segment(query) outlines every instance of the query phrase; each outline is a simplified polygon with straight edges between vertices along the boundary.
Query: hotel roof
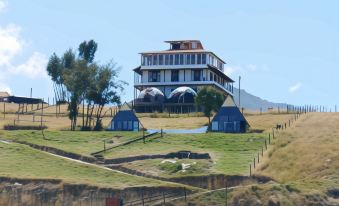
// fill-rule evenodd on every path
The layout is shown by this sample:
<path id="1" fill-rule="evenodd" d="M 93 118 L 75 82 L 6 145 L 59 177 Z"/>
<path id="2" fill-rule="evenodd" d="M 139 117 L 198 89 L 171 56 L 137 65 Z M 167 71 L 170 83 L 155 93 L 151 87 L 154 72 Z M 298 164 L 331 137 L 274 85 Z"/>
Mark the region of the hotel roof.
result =
<path id="1" fill-rule="evenodd" d="M 210 51 L 202 49 L 193 49 L 191 50 L 170 50 L 154 51 L 141 52 L 138 54 L 166 54 L 183 53 L 208 53 L 212 54 L 221 61 L 225 64 L 227 63 L 225 62 L 214 53 Z"/>

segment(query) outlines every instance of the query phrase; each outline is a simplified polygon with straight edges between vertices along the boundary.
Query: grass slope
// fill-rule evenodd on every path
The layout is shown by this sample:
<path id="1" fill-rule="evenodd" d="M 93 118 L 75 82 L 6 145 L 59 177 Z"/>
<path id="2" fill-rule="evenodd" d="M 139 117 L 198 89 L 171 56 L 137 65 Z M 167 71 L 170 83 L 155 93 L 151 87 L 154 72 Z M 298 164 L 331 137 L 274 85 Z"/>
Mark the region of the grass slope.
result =
<path id="1" fill-rule="evenodd" d="M 113 158 L 149 154 L 166 154 L 172 152 L 176 152 L 184 150 L 193 152 L 208 153 L 211 155 L 213 161 L 213 165 L 210 171 L 215 173 L 236 174 L 248 174 L 249 164 L 261 149 L 267 136 L 264 134 L 235 134 L 213 133 L 206 134 L 168 134 L 161 138 L 147 140 L 145 145 L 142 141 L 116 148 L 103 154 L 105 158 Z"/>
<path id="2" fill-rule="evenodd" d="M 163 185 L 172 186 L 175 184 L 169 184 L 159 181 L 140 177 L 136 177 L 115 172 L 103 169 L 90 165 L 86 165 L 68 160 L 62 159 L 40 151 L 32 149 L 27 146 L 14 143 L 8 144 L 0 142 L 0 176 L 7 177 L 24 178 L 61 179 L 66 182 L 79 184 L 80 183 L 95 185 L 103 187 L 120 188 L 139 186 L 156 186 Z"/>
<path id="3" fill-rule="evenodd" d="M 44 139 L 40 131 L 25 131 L 21 130 L 11 131 L 0 131 L 0 138 L 25 142 L 46 146 L 57 148 L 65 151 L 75 153 L 86 156 L 90 156 L 91 153 L 103 150 L 104 146 L 104 139 L 106 143 L 106 148 L 110 147 L 129 140 L 142 136 L 142 132 L 92 132 L 70 131 L 48 131 L 48 130 L 44 132 L 46 140 Z"/>

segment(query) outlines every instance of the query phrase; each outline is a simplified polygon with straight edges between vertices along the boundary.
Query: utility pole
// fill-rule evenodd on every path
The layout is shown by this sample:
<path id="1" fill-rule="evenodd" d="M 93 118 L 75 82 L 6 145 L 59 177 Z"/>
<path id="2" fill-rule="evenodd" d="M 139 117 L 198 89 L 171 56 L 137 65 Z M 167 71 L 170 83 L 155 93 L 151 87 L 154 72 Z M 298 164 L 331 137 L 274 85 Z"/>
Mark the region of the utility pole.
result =
<path id="1" fill-rule="evenodd" d="M 30 98 L 32 98 L 32 87 L 30 90 Z"/>
<path id="2" fill-rule="evenodd" d="M 238 102 L 239 106 L 240 109 L 241 107 L 241 103 L 240 105 L 241 102 L 240 97 L 241 99 L 240 95 L 241 97 L 241 91 L 240 93 L 241 85 L 241 76 L 239 76 L 239 98 L 238 96 L 239 100 L 239 104 Z"/>

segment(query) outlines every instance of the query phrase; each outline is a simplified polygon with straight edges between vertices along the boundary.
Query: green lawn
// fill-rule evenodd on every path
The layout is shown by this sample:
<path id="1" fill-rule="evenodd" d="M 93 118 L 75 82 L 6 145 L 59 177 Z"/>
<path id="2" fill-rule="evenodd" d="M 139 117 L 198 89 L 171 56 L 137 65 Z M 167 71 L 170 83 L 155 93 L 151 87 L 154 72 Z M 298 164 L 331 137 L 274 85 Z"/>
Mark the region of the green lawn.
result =
<path id="1" fill-rule="evenodd" d="M 106 159 L 149 154 L 166 154 L 172 152 L 177 152 L 183 150 L 188 150 L 192 152 L 209 153 L 212 159 L 212 165 L 208 172 L 213 173 L 222 173 L 230 175 L 240 174 L 243 175 L 248 175 L 249 171 L 249 165 L 253 160 L 264 145 L 264 142 L 267 138 L 267 134 L 250 133 L 242 134 L 207 133 L 209 134 L 165 134 L 163 138 L 158 135 L 147 140 L 145 144 L 141 140 L 134 143 L 116 148 L 108 151 L 103 154 Z M 129 132 L 109 132 L 51 131 L 44 132 L 47 139 L 43 139 L 40 131 L 0 131 L 0 139 L 18 140 L 35 144 L 48 146 L 83 155 L 88 156 L 92 153 L 103 149 L 103 140 L 106 139 L 106 148 L 122 142 L 141 136 L 141 133 Z"/>
<path id="2" fill-rule="evenodd" d="M 41 131 L 25 131 L 21 130 L 13 131 L 6 131 L 0 130 L 0 138 L 5 139 L 22 141 L 40 145 L 52 147 L 60 149 L 69 152 L 80 154 L 86 156 L 90 156 L 91 153 L 103 150 L 105 140 L 107 148 L 120 143 L 142 136 L 142 132 L 114 132 L 110 131 L 94 132 L 70 131 L 50 131 L 48 130 L 44 131 L 45 137 L 47 139 L 43 139 Z"/>
<path id="3" fill-rule="evenodd" d="M 268 138 L 266 134 L 235 134 L 213 133 L 206 134 L 168 134 L 161 138 L 153 138 L 149 140 L 144 144 L 142 141 L 116 148 L 103 154 L 106 159 L 147 154 L 165 154 L 171 152 L 175 152 L 183 150 L 188 150 L 192 152 L 209 153 L 212 158 L 213 164 L 210 172 L 229 174 L 229 175 L 238 174 L 243 174 L 247 175 L 249 172 L 249 164 L 252 163 L 253 159 L 261 149 L 264 145 L 264 141 Z"/>
<path id="4" fill-rule="evenodd" d="M 140 186 L 157 186 L 161 185 L 172 186 L 176 186 L 176 184 L 170 184 L 151 179 L 131 176 L 89 165 L 79 163 L 53 156 L 44 152 L 32 149 L 27 146 L 15 143 L 7 144 L 0 142 L 0 176 L 4 177 L 27 178 L 50 179 L 61 179 L 67 182 L 81 184 L 81 183 L 113 188 L 120 188 Z"/>

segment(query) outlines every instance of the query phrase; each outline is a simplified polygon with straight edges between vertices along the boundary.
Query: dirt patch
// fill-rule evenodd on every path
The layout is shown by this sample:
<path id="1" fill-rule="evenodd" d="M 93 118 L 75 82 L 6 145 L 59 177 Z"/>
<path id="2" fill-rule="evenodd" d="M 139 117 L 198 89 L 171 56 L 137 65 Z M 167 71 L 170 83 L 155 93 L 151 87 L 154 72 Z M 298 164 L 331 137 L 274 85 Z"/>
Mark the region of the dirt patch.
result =
<path id="1" fill-rule="evenodd" d="M 127 157 L 112 159 L 106 159 L 104 160 L 104 164 L 118 164 L 135 161 L 141 160 L 154 159 L 175 159 L 173 158 L 183 159 L 187 158 L 188 159 L 211 159 L 210 155 L 207 153 L 193 153 L 189 151 L 181 151 L 172 153 L 164 154 L 144 155 L 137 156 Z"/>

